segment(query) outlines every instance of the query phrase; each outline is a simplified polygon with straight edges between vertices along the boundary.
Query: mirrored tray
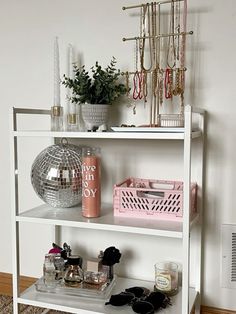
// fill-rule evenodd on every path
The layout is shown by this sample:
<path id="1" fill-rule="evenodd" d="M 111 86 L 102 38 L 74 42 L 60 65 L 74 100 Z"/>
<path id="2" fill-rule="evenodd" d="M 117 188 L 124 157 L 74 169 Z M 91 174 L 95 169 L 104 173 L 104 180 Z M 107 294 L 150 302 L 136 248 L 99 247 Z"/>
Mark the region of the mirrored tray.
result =
<path id="1" fill-rule="evenodd" d="M 85 283 L 81 283 L 80 286 L 76 287 L 70 287 L 65 285 L 63 280 L 59 280 L 54 286 L 45 285 L 44 281 L 42 276 L 35 284 L 36 290 L 40 292 L 45 292 L 58 294 L 84 297 L 88 297 L 98 299 L 105 299 L 109 297 L 113 288 L 114 288 L 116 281 L 116 276 L 114 276 L 113 280 L 104 284 L 100 285 L 89 284 Z"/>
<path id="2" fill-rule="evenodd" d="M 111 127 L 111 130 L 115 132 L 136 132 L 147 133 L 145 132 L 152 133 L 183 133 L 185 129 L 182 127 Z"/>

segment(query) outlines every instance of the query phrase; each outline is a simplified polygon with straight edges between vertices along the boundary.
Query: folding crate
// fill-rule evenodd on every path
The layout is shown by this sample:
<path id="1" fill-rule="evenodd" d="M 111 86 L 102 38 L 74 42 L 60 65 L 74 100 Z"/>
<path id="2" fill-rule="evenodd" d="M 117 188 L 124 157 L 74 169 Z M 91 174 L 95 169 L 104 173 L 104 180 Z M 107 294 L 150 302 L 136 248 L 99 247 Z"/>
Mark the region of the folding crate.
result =
<path id="1" fill-rule="evenodd" d="M 140 218 L 160 219 L 181 221 L 183 216 L 183 182 L 178 181 L 155 180 L 135 178 L 129 178 L 122 183 L 114 185 L 113 198 L 114 216 Z M 190 216 L 197 211 L 197 183 L 191 183 L 191 197 Z"/>

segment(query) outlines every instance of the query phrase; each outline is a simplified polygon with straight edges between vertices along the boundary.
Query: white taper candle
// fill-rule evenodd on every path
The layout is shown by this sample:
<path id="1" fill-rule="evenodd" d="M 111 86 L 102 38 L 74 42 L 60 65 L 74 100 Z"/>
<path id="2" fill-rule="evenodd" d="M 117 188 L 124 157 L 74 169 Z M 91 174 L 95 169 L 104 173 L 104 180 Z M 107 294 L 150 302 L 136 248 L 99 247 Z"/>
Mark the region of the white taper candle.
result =
<path id="1" fill-rule="evenodd" d="M 70 45 L 69 43 L 68 48 L 68 77 L 74 80 L 75 74 L 73 70 L 74 70 L 73 64 L 74 66 L 74 49 L 71 43 Z M 69 99 L 72 97 L 72 91 L 69 87 L 67 90 L 67 95 L 69 111 L 70 114 L 74 114 L 75 112 L 76 107 L 74 103 L 73 105 Z"/>
<path id="2" fill-rule="evenodd" d="M 68 64 L 68 76 L 73 79 L 74 79 L 75 74 L 74 71 L 74 61 L 75 63 L 74 56 L 74 49 L 72 45 L 73 44 L 69 44 L 69 50 L 68 59 L 69 57 Z"/>
<path id="3" fill-rule="evenodd" d="M 54 43 L 54 106 L 60 106 L 61 102 L 60 101 L 60 69 L 59 56 L 59 52 L 58 37 L 56 37 Z"/>

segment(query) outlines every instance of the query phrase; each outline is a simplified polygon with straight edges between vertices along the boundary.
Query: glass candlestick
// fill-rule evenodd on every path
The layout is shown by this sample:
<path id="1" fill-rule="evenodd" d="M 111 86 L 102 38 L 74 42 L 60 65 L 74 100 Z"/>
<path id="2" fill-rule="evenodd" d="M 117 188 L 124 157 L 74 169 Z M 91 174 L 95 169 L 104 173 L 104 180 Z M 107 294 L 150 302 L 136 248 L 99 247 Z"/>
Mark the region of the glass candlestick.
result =
<path id="1" fill-rule="evenodd" d="M 63 131 L 63 107 L 61 106 L 52 106 L 51 109 L 51 131 Z"/>
<path id="2" fill-rule="evenodd" d="M 70 131 L 79 131 L 79 119 L 78 114 L 74 113 L 69 113 L 67 116 L 67 130 Z"/>
<path id="3" fill-rule="evenodd" d="M 78 131 L 80 130 L 79 123 L 78 104 L 76 103 L 69 102 L 69 109 L 67 115 L 67 131 Z"/>

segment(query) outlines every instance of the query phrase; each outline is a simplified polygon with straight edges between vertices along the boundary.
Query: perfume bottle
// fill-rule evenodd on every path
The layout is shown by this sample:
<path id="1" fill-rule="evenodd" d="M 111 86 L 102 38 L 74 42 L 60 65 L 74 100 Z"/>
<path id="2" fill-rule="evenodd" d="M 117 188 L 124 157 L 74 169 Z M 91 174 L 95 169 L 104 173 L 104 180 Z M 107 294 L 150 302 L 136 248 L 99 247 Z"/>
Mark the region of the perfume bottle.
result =
<path id="1" fill-rule="evenodd" d="M 82 149 L 82 215 L 87 218 L 98 217 L 100 216 L 101 198 L 101 189 L 100 187 L 101 183 L 100 162 L 100 148 L 95 147 L 91 148 L 92 147 L 87 147 Z"/>
<path id="2" fill-rule="evenodd" d="M 82 265 L 82 260 L 80 256 L 77 256 L 76 255 L 68 257 L 67 264 L 68 262 L 67 268 L 65 272 L 64 279 L 65 284 L 68 286 L 70 286 L 75 287 L 80 285 L 80 284 L 83 280 L 83 271 L 81 267 Z"/>

